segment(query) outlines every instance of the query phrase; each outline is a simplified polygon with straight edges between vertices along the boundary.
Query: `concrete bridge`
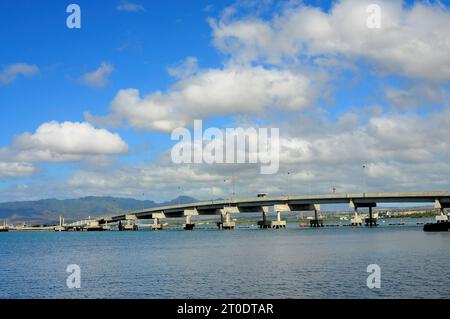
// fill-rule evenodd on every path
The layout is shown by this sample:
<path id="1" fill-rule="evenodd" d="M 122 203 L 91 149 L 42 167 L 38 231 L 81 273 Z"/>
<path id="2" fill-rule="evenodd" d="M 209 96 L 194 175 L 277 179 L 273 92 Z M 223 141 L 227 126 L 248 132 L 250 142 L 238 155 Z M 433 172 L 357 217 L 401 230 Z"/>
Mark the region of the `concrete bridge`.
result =
<path id="1" fill-rule="evenodd" d="M 220 229 L 233 229 L 236 223 L 231 218 L 232 214 L 252 212 L 261 212 L 262 218 L 257 224 L 262 228 L 285 228 L 287 222 L 281 219 L 281 213 L 296 211 L 314 211 L 314 218 L 311 222 L 311 226 L 318 227 L 321 222 L 318 216 L 321 204 L 347 204 L 354 209 L 356 223 L 361 223 L 358 213 L 358 208 L 368 208 L 370 214 L 366 220 L 368 226 L 376 226 L 376 218 L 373 217 L 372 210 L 379 203 L 431 203 L 443 213 L 444 208 L 450 207 L 450 191 L 431 191 L 427 192 L 382 192 L 360 193 L 315 195 L 288 196 L 268 197 L 261 194 L 253 198 L 231 199 L 227 200 L 207 201 L 145 209 L 97 219 L 100 224 L 111 223 L 122 221 L 132 222 L 143 219 L 153 219 L 152 228 L 156 230 L 162 229 L 162 220 L 166 218 L 185 218 L 184 229 L 191 230 L 196 226 L 192 221 L 192 216 L 207 215 L 220 215 L 220 220 L 217 224 Z M 276 214 L 276 220 L 270 221 L 267 216 L 271 207 Z"/>

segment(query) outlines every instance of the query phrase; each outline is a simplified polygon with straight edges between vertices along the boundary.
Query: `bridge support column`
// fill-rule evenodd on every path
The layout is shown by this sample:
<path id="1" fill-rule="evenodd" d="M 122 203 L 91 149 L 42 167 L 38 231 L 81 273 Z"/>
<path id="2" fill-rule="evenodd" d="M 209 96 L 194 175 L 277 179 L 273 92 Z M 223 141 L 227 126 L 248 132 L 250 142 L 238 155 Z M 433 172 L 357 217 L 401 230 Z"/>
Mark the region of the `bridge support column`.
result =
<path id="1" fill-rule="evenodd" d="M 310 221 L 310 226 L 313 227 L 324 227 L 323 222 L 323 220 L 319 219 L 318 213 L 319 209 L 315 207 L 314 210 L 314 219 Z"/>
<path id="2" fill-rule="evenodd" d="M 136 215 L 132 215 L 132 214 L 130 215 L 126 215 L 126 222 L 125 226 L 123 226 L 121 230 L 130 231 L 137 231 L 138 229 L 138 227 L 136 223 L 137 222 L 137 218 Z"/>
<path id="3" fill-rule="evenodd" d="M 362 217 L 358 215 L 358 208 L 361 207 L 366 207 L 370 210 L 369 211 L 368 217 L 364 219 L 365 223 L 365 225 L 370 227 L 377 226 L 377 218 L 375 217 L 374 216 L 372 211 L 373 207 L 376 207 L 376 203 L 370 202 L 356 202 L 352 200 L 350 202 L 350 207 L 353 207 L 355 211 L 355 215 L 353 219 L 351 221 L 351 225 L 354 226 L 362 226 Z"/>
<path id="4" fill-rule="evenodd" d="M 224 208 L 219 210 L 219 211 L 221 215 L 221 221 L 217 223 L 218 228 L 222 230 L 230 230 L 234 229 L 236 224 L 235 222 L 231 220 L 231 213 L 238 213 L 239 211 L 237 207 L 224 207 Z"/>
<path id="5" fill-rule="evenodd" d="M 262 217 L 263 219 L 257 223 L 259 227 L 259 228 L 263 229 L 267 229 L 271 228 L 271 223 L 268 219 L 267 217 L 268 213 L 268 209 L 270 209 L 266 206 L 262 206 L 264 207 L 261 207 L 262 211 Z"/>
<path id="6" fill-rule="evenodd" d="M 163 213 L 155 213 L 151 215 L 154 221 L 153 226 L 152 224 L 152 229 L 155 230 L 161 230 L 163 229 L 163 225 L 160 222 L 161 219 L 165 218 L 165 214 Z"/>
<path id="7" fill-rule="evenodd" d="M 351 226 L 362 226 L 362 218 L 358 215 L 358 211 L 357 207 L 354 207 L 354 216 L 351 220 Z"/>
<path id="8" fill-rule="evenodd" d="M 195 223 L 192 223 L 191 219 L 193 215 L 194 216 L 198 215 L 198 213 L 197 209 L 186 209 L 185 211 L 184 209 L 185 222 L 183 225 L 183 229 L 186 230 L 193 230 L 195 226 Z"/>
<path id="9" fill-rule="evenodd" d="M 195 224 L 193 223 L 191 223 L 191 216 L 185 216 L 185 223 L 183 225 L 183 229 L 186 230 L 193 230 L 195 226 Z"/>
<path id="10" fill-rule="evenodd" d="M 155 230 L 162 230 L 163 228 L 162 224 L 160 223 L 160 219 L 158 218 L 154 218 L 154 222 L 152 226 L 152 229 Z"/>
<path id="11" fill-rule="evenodd" d="M 366 219 L 366 226 L 373 227 L 373 226 L 377 226 L 377 219 L 373 217 L 372 208 L 372 206 L 369 206 L 369 217 L 367 221 Z"/>
<path id="12" fill-rule="evenodd" d="M 448 217 L 445 213 L 445 208 L 449 208 L 450 207 L 450 203 L 446 202 L 442 202 L 440 199 L 436 199 L 435 202 L 435 208 L 438 209 L 439 209 L 440 215 L 435 217 L 437 223 L 448 222 L 449 218 Z"/>
<path id="13" fill-rule="evenodd" d="M 286 228 L 286 222 L 285 220 L 281 220 L 281 211 L 290 211 L 290 209 L 288 205 L 274 205 L 274 210 L 276 214 L 277 217 L 276 220 L 272 221 L 271 224 L 272 228 L 273 228 L 277 229 Z"/>

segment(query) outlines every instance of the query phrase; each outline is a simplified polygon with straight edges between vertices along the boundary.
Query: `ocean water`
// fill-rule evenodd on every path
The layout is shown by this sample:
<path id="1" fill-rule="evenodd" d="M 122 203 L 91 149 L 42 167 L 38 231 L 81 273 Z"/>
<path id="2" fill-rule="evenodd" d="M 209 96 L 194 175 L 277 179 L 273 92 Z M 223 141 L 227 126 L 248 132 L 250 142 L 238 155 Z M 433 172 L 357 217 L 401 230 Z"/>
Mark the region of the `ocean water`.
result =
<path id="1" fill-rule="evenodd" d="M 179 230 L 124 232 L 61 232 L 30 233 L 18 232 L 0 233 L 0 298 L 391 298 L 450 298 L 450 233 L 426 233 L 412 222 L 409 226 L 383 226 L 370 229 L 365 227 L 355 228 L 348 227 L 312 229 L 308 228 L 300 229 L 296 223 L 290 223 L 285 230 L 236 229 L 232 231 L 204 230 L 185 231 Z M 81 289 L 68 289 L 66 282 L 69 273 L 65 271 L 69 264 L 78 264 L 81 270 Z M 367 268 L 368 264 L 378 264 L 381 270 L 381 288 L 369 289 L 366 283 L 368 275 Z"/>

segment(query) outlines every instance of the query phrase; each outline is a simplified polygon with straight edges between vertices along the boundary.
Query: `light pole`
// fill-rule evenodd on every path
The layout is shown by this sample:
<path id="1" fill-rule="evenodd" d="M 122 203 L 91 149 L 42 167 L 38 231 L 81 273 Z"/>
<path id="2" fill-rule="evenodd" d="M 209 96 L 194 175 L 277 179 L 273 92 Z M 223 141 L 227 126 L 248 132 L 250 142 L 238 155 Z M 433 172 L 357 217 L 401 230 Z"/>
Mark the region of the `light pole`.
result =
<path id="1" fill-rule="evenodd" d="M 289 177 L 291 174 L 288 170 L 287 174 L 288 176 L 288 183 L 290 183 L 290 178 Z M 289 196 L 289 190 L 287 193 L 287 196 Z"/>
<path id="2" fill-rule="evenodd" d="M 231 181 L 230 179 L 232 185 L 230 186 L 232 187 L 231 192 L 231 200 L 234 199 L 236 190 L 236 181 L 235 174 L 234 170 L 232 170 Z M 224 184 L 225 183 L 229 181 L 229 179 L 225 178 L 224 180 Z"/>
<path id="3" fill-rule="evenodd" d="M 366 187 L 367 189 L 365 174 L 366 164 L 364 164 L 362 165 L 363 173 L 362 171 L 363 175 L 363 192 L 364 194 L 367 190 Z"/>

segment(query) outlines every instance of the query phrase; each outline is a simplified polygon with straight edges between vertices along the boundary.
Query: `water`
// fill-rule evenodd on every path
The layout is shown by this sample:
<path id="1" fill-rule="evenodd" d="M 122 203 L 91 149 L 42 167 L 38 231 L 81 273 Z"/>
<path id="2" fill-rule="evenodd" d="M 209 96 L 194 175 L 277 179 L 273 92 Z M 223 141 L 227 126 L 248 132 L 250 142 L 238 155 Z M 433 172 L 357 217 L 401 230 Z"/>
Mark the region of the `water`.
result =
<path id="1" fill-rule="evenodd" d="M 379 227 L 375 229 L 343 227 L 337 228 L 301 229 L 293 222 L 284 230 L 237 229 L 233 231 L 204 230 L 184 231 L 177 230 L 126 232 L 76 233 L 0 233 L 0 298 L 388 298 L 450 298 L 450 233 L 425 233 L 419 226 Z M 366 285 L 367 274 L 366 269 L 369 264 L 378 264 L 381 268 L 381 289 L 369 289 Z M 81 268 L 81 289 L 68 289 L 66 267 L 70 264 L 78 264 Z"/>

